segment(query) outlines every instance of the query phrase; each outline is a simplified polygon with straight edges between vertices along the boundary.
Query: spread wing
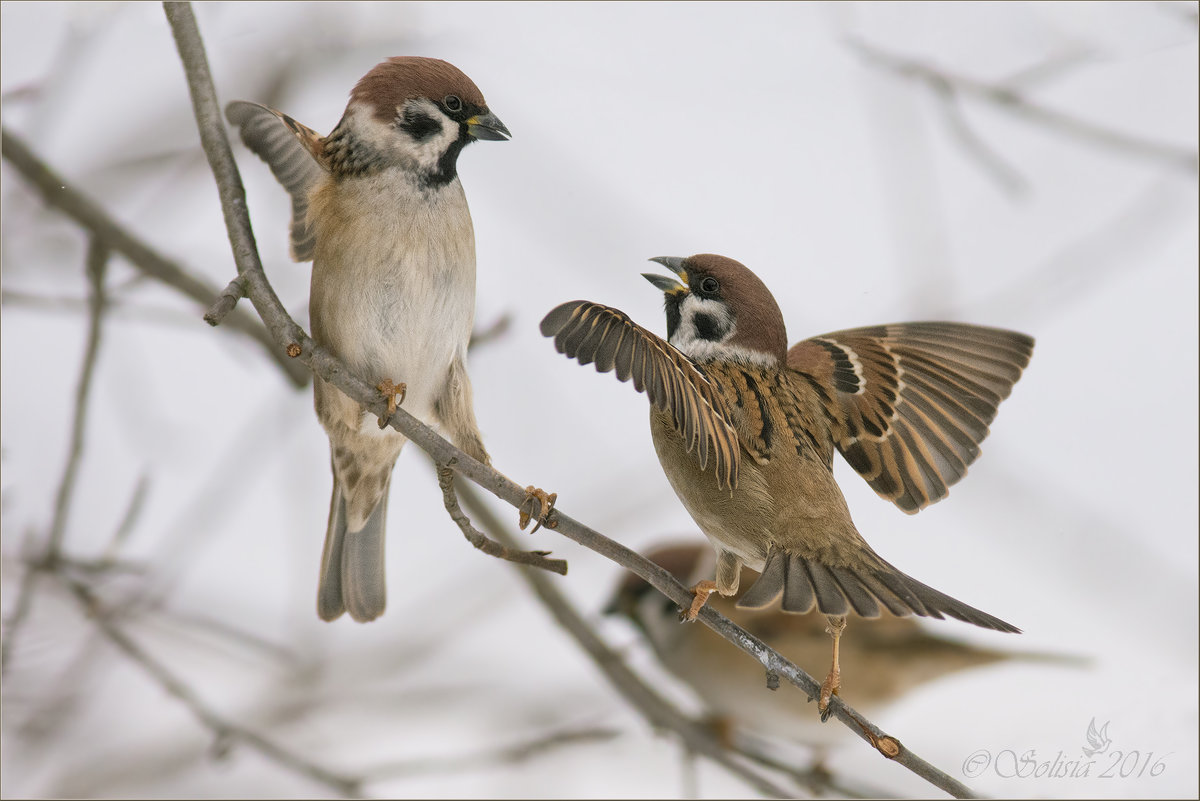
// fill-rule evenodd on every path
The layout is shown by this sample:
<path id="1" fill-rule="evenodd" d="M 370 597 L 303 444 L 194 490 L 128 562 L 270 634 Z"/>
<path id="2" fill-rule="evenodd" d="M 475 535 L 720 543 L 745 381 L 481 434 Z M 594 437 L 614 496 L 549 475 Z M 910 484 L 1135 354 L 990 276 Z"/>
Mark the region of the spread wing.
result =
<path id="1" fill-rule="evenodd" d="M 788 351 L 788 363 L 825 396 L 838 449 L 880 496 L 892 501 L 904 511 L 912 514 L 946 496 L 949 487 L 963 477 L 977 456 L 1001 401 L 1006 398 L 1031 357 L 1034 341 L 1030 336 L 1006 330 L 946 322 L 921 322 L 884 325 L 840 331 L 802 341 Z"/>
<path id="2" fill-rule="evenodd" d="M 713 460 L 719 486 L 734 487 L 737 483 L 739 460 L 738 439 L 721 396 L 690 360 L 661 338 L 634 323 L 622 311 L 587 301 L 574 301 L 557 306 L 541 322 L 540 329 L 543 335 L 554 338 L 556 349 L 584 365 L 594 362 L 599 373 L 614 370 L 620 382 L 632 378 L 635 389 L 646 393 L 653 406 L 670 414 L 675 428 L 686 441 L 689 453 L 694 451 L 702 469 L 707 469 L 709 458 Z"/>
<path id="3" fill-rule="evenodd" d="M 311 189 L 327 171 L 322 161 L 323 147 L 320 135 L 289 117 L 268 107 L 243 101 L 234 101 L 226 107 L 226 116 L 231 124 L 238 126 L 242 141 L 268 165 L 277 179 L 289 193 L 292 200 L 293 216 L 290 228 L 291 255 L 294 261 L 300 262 L 312 260 L 316 234 L 307 224 L 308 199 Z"/>

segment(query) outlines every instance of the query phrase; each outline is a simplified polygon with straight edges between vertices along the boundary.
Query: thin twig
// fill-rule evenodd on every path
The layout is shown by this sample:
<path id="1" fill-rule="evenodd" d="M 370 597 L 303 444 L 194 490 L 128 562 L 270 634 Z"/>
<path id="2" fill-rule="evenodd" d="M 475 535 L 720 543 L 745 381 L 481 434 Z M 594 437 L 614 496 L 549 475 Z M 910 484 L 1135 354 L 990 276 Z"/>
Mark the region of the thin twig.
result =
<path id="1" fill-rule="evenodd" d="M 511 313 L 506 311 L 485 328 L 477 328 L 473 330 L 467 347 L 472 351 L 481 346 L 489 344 L 502 338 L 508 332 L 511 327 L 513 317 Z"/>
<path id="2" fill-rule="evenodd" d="M 689 718 L 664 699 L 631 670 L 620 655 L 609 647 L 570 603 L 553 582 L 540 572 L 521 569 L 520 574 L 546 609 L 597 666 L 616 690 L 656 729 L 673 731 L 679 736 L 685 747 L 718 763 L 768 797 L 783 797 L 789 795 L 786 790 L 733 757 L 708 727 Z M 515 543 L 496 516 L 472 487 L 464 486 L 460 491 L 464 502 L 473 514 L 490 533 L 508 547 L 514 547 Z"/>
<path id="3" fill-rule="evenodd" d="M 956 93 L 950 85 L 944 81 L 930 82 L 939 96 L 944 117 L 951 133 L 958 138 L 963 147 L 1006 193 L 1013 197 L 1021 197 L 1029 192 L 1029 183 L 1017 169 L 1010 164 L 975 131 L 964 115 Z"/>
<path id="4" fill-rule="evenodd" d="M 111 321 L 134 321 L 158 325 L 180 326 L 195 330 L 196 322 L 194 315 L 183 310 L 135 303 L 117 299 L 115 291 L 110 290 L 109 317 Z M 84 298 L 34 293 L 6 288 L 0 291 L 0 303 L 7 307 L 19 307 L 54 313 L 77 315 L 81 312 L 86 313 L 87 302 Z"/>
<path id="5" fill-rule="evenodd" d="M 188 685 L 152 656 L 115 623 L 86 584 L 58 574 L 58 577 L 80 604 L 83 612 L 112 645 L 118 648 L 124 655 L 158 683 L 164 691 L 182 703 L 204 727 L 211 731 L 215 738 L 214 748 L 219 752 L 238 742 L 242 742 L 269 759 L 325 786 L 344 797 L 362 797 L 362 780 L 327 769 L 291 752 L 260 734 L 228 721 L 212 710 L 196 695 Z"/>
<path id="6" fill-rule="evenodd" d="M 1023 90 L 1058 79 L 1093 60 L 1095 56 L 1091 50 L 1078 44 L 1074 45 L 1046 59 L 1007 76 L 996 85 L 1011 90 Z"/>
<path id="7" fill-rule="evenodd" d="M 940 69 L 920 61 L 888 53 L 857 39 L 850 38 L 846 43 L 868 60 L 903 76 L 917 79 L 935 87 L 944 86 L 956 93 L 986 101 L 1021 118 L 1090 143 L 1106 147 L 1119 153 L 1151 159 L 1194 174 L 1198 165 L 1198 156 L 1195 150 L 1166 143 L 1153 141 L 1105 127 L 1035 103 L 1012 88 L 988 83 Z"/>
<path id="8" fill-rule="evenodd" d="M 6 129 L 2 129 L 2 155 L 42 196 L 46 202 L 80 224 L 113 251 L 120 254 L 140 271 L 176 289 L 206 309 L 218 294 L 217 288 L 186 271 L 183 267 L 154 250 L 113 219 L 101 206 L 72 187 L 68 181 L 55 173 L 19 138 Z M 263 346 L 296 386 L 306 386 L 311 374 L 290 362 L 275 346 L 273 340 L 251 315 L 241 314 L 229 319 L 225 325 L 256 340 Z"/>
<path id="9" fill-rule="evenodd" d="M 211 326 L 218 326 L 245 295 L 245 281 L 239 276 L 229 283 L 218 298 L 204 315 L 204 320 Z"/>
<path id="10" fill-rule="evenodd" d="M 621 656 L 605 643 L 574 609 L 554 583 L 529 571 L 521 571 L 521 575 L 530 585 L 538 599 L 593 660 L 615 688 L 653 727 L 675 731 L 682 738 L 685 750 L 708 757 L 713 749 L 725 749 L 728 745 L 705 723 L 693 721 L 652 690 L 625 662 Z M 771 760 L 747 742 L 734 745 L 734 752 L 750 760 L 785 774 L 802 785 L 816 791 L 832 792 L 849 797 L 880 797 L 878 792 L 854 790 L 841 783 L 825 770 L 802 770 Z M 492 510 L 471 485 L 460 488 L 463 503 L 492 535 L 514 548 L 515 542 Z M 732 771 L 752 784 L 757 783 L 741 773 L 741 765 Z M 706 739 L 710 745 L 702 748 L 697 746 L 698 738 Z M 684 732 L 675 727 L 679 721 L 688 727 Z"/>
<path id="11" fill-rule="evenodd" d="M 440 773 L 458 773 L 468 770 L 480 770 L 491 766 L 520 763 L 565 747 L 579 744 L 609 741 L 618 736 L 619 732 L 613 729 L 593 727 L 578 730 L 558 731 L 540 735 L 530 740 L 475 754 L 457 754 L 446 757 L 421 757 L 390 763 L 368 770 L 367 774 L 375 780 L 386 778 L 393 779 Z"/>
<path id="12" fill-rule="evenodd" d="M 82 457 L 88 403 L 98 354 L 104 313 L 107 305 L 104 281 L 110 254 L 108 245 L 95 236 L 89 244 L 86 267 L 89 289 L 89 319 L 85 351 L 80 376 L 76 390 L 70 443 L 67 464 L 57 493 L 48 544 L 47 557 L 51 560 L 60 555 L 74 493 L 75 482 Z"/>
<path id="13" fill-rule="evenodd" d="M 104 559 L 112 561 L 132 531 L 142 511 L 148 492 L 150 483 L 148 475 L 142 474 L 138 480 L 126 509 L 105 551 Z"/>
<path id="14" fill-rule="evenodd" d="M 453 459 L 449 466 L 437 465 L 438 483 L 442 490 L 444 505 L 451 519 L 457 524 L 467 540 L 476 548 L 489 555 L 511 562 L 535 567 L 565 576 L 568 570 L 567 561 L 560 559 L 547 559 L 548 551 L 525 551 L 506 547 L 488 537 L 472 525 L 470 520 L 460 507 L 453 483 Z"/>
<path id="15" fill-rule="evenodd" d="M 732 747 L 736 752 L 757 763 L 785 774 L 812 793 L 823 794 L 832 793 L 845 798 L 886 798 L 891 796 L 877 788 L 853 787 L 840 780 L 832 774 L 819 762 L 811 767 L 804 769 L 799 769 L 785 760 L 773 756 L 767 753 L 767 742 L 747 732 L 735 732 Z"/>
<path id="16" fill-rule="evenodd" d="M 246 280 L 247 295 L 280 347 L 284 347 L 322 379 L 359 403 L 364 410 L 384 420 L 388 404 L 374 386 L 351 373 L 334 355 L 319 347 L 288 315 L 266 277 L 256 250 L 242 184 L 223 125 L 203 45 L 189 4 L 168 2 L 165 6 L 185 70 L 204 149 L 216 179 L 238 273 Z M 527 497 L 526 489 L 456 448 L 401 407 L 392 412 L 390 424 L 442 465 L 458 459 L 453 469 L 519 510 Z M 669 573 L 634 552 L 556 510 L 550 518 L 558 523 L 555 531 L 629 569 L 681 605 L 691 602 L 692 594 Z M 969 788 L 905 749 L 835 696 L 829 708 L 840 720 L 890 758 L 947 792 L 960 797 L 971 797 Z M 707 606 L 698 619 L 814 698 L 819 692 L 818 682 L 769 647 Z M 726 763 L 738 764 L 724 751 L 713 757 Z M 547 583 L 542 572 L 524 571 L 529 576 Z M 584 626 L 580 642 L 596 639 Z M 682 722 L 675 730 L 686 731 L 690 725 Z"/>
<path id="17" fill-rule="evenodd" d="M 82 457 L 87 408 L 98 354 L 104 313 L 107 305 L 104 283 L 110 253 L 107 243 L 95 236 L 90 240 L 86 260 L 86 271 L 89 287 L 89 317 L 85 350 L 75 394 L 74 407 L 67 458 L 57 492 L 53 514 L 44 550 L 25 570 L 10 619 L 6 622 L 3 641 L 0 645 L 0 677 L 7 671 L 18 633 L 31 612 L 39 573 L 54 567 L 60 557 L 79 467 Z"/>

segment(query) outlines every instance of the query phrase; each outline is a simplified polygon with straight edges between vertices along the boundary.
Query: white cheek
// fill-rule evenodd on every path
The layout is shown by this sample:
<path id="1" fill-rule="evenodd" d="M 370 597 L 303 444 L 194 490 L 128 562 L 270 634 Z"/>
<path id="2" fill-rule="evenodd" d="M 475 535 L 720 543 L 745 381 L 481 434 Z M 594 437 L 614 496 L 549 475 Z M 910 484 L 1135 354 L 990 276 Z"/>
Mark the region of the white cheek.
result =
<path id="1" fill-rule="evenodd" d="M 769 367 L 774 367 L 778 362 L 775 356 L 750 350 L 742 346 L 730 344 L 737 331 L 736 322 L 731 316 L 728 307 L 723 303 L 689 294 L 681 304 L 679 325 L 669 341 L 672 346 L 692 359 L 702 362 L 714 360 L 732 361 Z M 715 320 L 717 325 L 726 332 L 720 340 L 704 339 L 698 336 L 695 319 L 698 314 L 706 314 Z"/>
<path id="2" fill-rule="evenodd" d="M 728 308 L 725 304 L 714 300 L 701 298 L 689 293 L 684 299 L 680 308 L 680 321 L 669 343 L 688 355 L 696 356 L 731 338 L 736 331 L 736 326 L 730 316 Z M 715 320 L 719 326 L 725 330 L 725 334 L 720 341 L 707 340 L 698 337 L 695 319 L 698 314 L 704 314 Z"/>
<path id="3" fill-rule="evenodd" d="M 433 137 L 417 142 L 410 138 L 404 131 L 397 129 L 399 136 L 393 139 L 390 146 L 398 157 L 405 159 L 409 159 L 423 171 L 433 172 L 437 170 L 438 162 L 441 157 L 459 136 L 459 125 L 449 118 L 434 104 L 426 100 L 416 100 L 409 103 L 424 114 L 439 122 L 441 126 L 440 132 Z M 403 110 L 398 108 L 398 114 L 403 114 Z"/>
<path id="4" fill-rule="evenodd" d="M 460 134 L 458 124 L 451 120 L 434 104 L 424 99 L 409 102 L 420 109 L 422 113 L 438 121 L 441 125 L 441 131 L 433 137 L 418 142 L 412 139 L 405 131 L 394 124 L 385 124 L 374 118 L 370 111 L 361 107 L 351 108 L 348 113 L 354 115 L 353 126 L 356 133 L 369 148 L 415 172 L 435 172 L 438 168 L 438 161 Z M 403 116 L 403 107 L 397 110 L 397 116 Z"/>
<path id="5" fill-rule="evenodd" d="M 442 125 L 441 133 L 431 138 L 418 143 L 408 140 L 406 150 L 411 153 L 417 164 L 423 169 L 431 172 L 437 169 L 438 161 L 458 137 L 459 133 L 457 124 L 442 115 L 439 119 Z"/>

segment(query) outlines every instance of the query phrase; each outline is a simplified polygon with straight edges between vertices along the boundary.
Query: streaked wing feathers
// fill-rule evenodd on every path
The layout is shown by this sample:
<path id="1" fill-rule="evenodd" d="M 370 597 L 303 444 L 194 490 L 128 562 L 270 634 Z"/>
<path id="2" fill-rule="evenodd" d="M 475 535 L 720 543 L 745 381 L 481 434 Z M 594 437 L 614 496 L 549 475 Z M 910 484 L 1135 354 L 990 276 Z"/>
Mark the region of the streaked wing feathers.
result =
<path id="1" fill-rule="evenodd" d="M 844 330 L 799 342 L 788 351 L 788 364 L 824 392 L 839 451 L 877 493 L 912 514 L 948 495 L 948 488 L 964 476 L 977 455 L 1000 402 L 1008 396 L 1030 358 L 1035 340 L 1024 334 L 1005 330 L 950 322 L 914 322 Z"/>
<path id="2" fill-rule="evenodd" d="M 312 260 L 315 243 L 314 231 L 307 225 L 308 198 L 309 192 L 326 171 L 322 161 L 323 147 L 320 135 L 286 115 L 262 105 L 237 100 L 226 107 L 226 116 L 231 124 L 238 126 L 242 141 L 265 162 L 292 198 L 293 215 L 290 227 L 291 258 L 298 262 Z"/>
<path id="3" fill-rule="evenodd" d="M 719 486 L 733 488 L 737 483 L 739 460 L 738 439 L 722 397 L 692 362 L 664 340 L 636 324 L 620 310 L 587 301 L 574 301 L 555 307 L 540 324 L 542 335 L 554 338 L 556 349 L 585 365 L 594 362 L 598 372 L 614 371 L 620 381 L 632 379 L 635 389 L 646 393 L 653 406 L 670 414 L 675 428 L 684 439 L 689 453 L 694 451 L 702 470 L 713 460 Z"/>

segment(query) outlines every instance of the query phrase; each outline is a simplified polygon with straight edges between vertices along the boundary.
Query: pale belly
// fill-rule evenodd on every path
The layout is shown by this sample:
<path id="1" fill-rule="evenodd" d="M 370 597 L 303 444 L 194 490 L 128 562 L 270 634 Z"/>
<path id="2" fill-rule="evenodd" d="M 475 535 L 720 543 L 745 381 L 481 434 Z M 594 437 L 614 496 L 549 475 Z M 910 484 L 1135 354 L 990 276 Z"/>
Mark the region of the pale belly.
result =
<path id="1" fill-rule="evenodd" d="M 394 205 L 405 187 L 381 182 L 362 182 L 353 193 L 314 196 L 314 202 L 326 203 L 344 222 L 341 227 L 319 227 L 310 299 L 310 315 L 314 339 L 337 355 L 358 375 L 373 384 L 386 380 L 406 384 L 405 411 L 427 422 L 445 386 L 448 369 L 456 358 L 464 358 L 474 319 L 475 283 L 474 239 L 469 213 L 457 182 L 432 202 L 409 196 L 407 205 L 396 204 L 385 214 L 379 211 L 380 205 L 352 202 L 387 196 Z"/>

